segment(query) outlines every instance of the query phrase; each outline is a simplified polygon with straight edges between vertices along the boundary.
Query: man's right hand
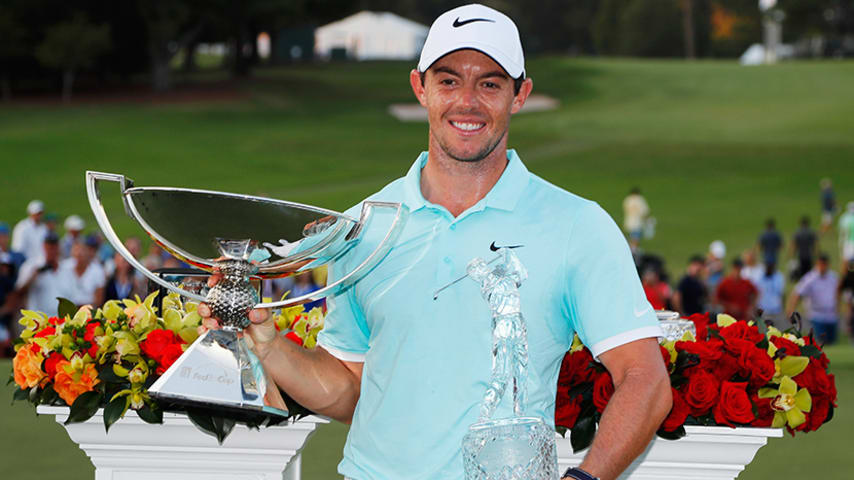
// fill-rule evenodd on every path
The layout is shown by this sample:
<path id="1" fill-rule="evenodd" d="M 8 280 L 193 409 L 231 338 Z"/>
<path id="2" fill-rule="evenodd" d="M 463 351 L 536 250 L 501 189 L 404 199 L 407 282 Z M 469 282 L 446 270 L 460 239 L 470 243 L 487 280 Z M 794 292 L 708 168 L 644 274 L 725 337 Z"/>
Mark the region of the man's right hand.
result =
<path id="1" fill-rule="evenodd" d="M 266 356 L 268 350 L 276 338 L 278 333 L 273 320 L 270 309 L 252 309 L 249 314 L 250 325 L 245 331 L 249 336 L 251 341 L 250 345 L 261 360 Z M 217 329 L 221 328 L 219 320 L 213 316 L 210 308 L 206 303 L 201 303 L 198 308 L 197 311 L 202 318 L 202 324 L 200 327 L 200 333 L 209 330 Z M 214 274 L 210 276 L 207 283 L 209 287 L 213 287 L 221 280 L 222 276 L 219 272 L 214 271 Z"/>

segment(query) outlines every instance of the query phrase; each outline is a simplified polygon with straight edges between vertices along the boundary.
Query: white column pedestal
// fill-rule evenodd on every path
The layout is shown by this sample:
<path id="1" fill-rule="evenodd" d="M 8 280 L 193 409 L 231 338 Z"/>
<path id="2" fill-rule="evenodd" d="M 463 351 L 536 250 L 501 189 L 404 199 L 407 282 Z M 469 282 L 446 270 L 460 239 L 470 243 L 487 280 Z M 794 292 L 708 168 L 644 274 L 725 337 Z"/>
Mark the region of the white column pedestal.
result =
<path id="1" fill-rule="evenodd" d="M 184 414 L 164 413 L 162 425 L 152 425 L 144 422 L 131 410 L 105 433 L 101 409 L 97 414 L 85 422 L 64 426 L 72 440 L 89 456 L 95 467 L 95 480 L 299 480 L 301 475 L 300 452 L 318 424 L 329 423 L 328 419 L 312 416 L 284 425 L 260 429 L 256 431 L 237 424 L 221 446 L 215 438 L 198 430 Z M 61 424 L 67 419 L 69 408 L 42 405 L 37 408 L 38 414 L 55 415 L 57 422 Z"/>
<path id="2" fill-rule="evenodd" d="M 736 478 L 753 459 L 757 451 L 766 444 L 769 437 L 781 437 L 783 433 L 782 429 L 761 428 L 742 428 L 691 426 L 685 426 L 687 435 L 681 439 L 673 441 L 655 437 L 642 455 L 619 478 L 623 480 L 685 479 L 698 480 L 731 480 Z M 587 450 L 572 454 L 568 431 L 565 439 L 558 435 L 558 459 L 561 471 L 571 466 L 579 466 Z"/>

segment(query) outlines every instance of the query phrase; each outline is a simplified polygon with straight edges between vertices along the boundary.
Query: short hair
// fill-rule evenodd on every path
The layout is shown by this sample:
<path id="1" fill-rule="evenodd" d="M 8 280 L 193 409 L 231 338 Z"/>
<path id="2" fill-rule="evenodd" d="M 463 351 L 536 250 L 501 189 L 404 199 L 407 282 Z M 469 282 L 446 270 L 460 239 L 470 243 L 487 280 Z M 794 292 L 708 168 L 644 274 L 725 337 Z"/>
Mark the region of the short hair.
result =
<path id="1" fill-rule="evenodd" d="M 689 259 L 689 264 L 694 263 L 705 263 L 705 260 L 702 255 L 697 254 L 693 254 Z"/>
<path id="2" fill-rule="evenodd" d="M 739 268 L 739 269 L 743 267 L 744 265 L 743 261 L 738 257 L 737 257 L 733 259 L 732 264 L 733 267 Z"/>
<path id="3" fill-rule="evenodd" d="M 766 221 L 766 227 L 771 228 L 775 227 L 776 223 L 775 219 L 773 218 L 768 218 Z"/>
<path id="4" fill-rule="evenodd" d="M 825 252 L 821 252 L 818 256 L 818 260 L 825 263 L 829 263 L 830 259 L 829 255 Z"/>
<path id="5" fill-rule="evenodd" d="M 810 218 L 809 217 L 805 215 L 806 216 L 802 216 L 800 220 L 800 224 L 803 226 L 809 226 L 810 222 Z"/>
<path id="6" fill-rule="evenodd" d="M 525 79 L 524 75 L 519 77 L 514 79 L 514 96 L 518 95 Z M 419 72 L 421 84 L 423 87 L 425 83 L 426 71 L 424 72 Z"/>

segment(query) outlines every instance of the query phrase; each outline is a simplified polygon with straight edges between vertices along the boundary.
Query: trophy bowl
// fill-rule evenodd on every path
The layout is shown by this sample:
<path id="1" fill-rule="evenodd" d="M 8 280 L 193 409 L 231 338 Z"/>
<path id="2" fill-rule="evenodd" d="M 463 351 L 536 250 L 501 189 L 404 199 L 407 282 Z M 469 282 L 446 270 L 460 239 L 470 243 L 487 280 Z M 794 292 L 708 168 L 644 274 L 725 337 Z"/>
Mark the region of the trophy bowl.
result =
<path id="1" fill-rule="evenodd" d="M 154 283 L 192 300 L 207 303 L 223 328 L 203 333 L 149 389 L 151 397 L 177 404 L 288 416 L 287 408 L 280 394 L 243 338 L 243 329 L 249 325 L 248 314 L 254 308 L 281 308 L 313 301 L 338 293 L 360 279 L 383 259 L 396 239 L 408 215 L 406 207 L 398 203 L 365 201 L 359 220 L 331 210 L 297 203 L 255 196 L 206 190 L 168 187 L 136 187 L 130 179 L 118 174 L 88 171 L 86 175 L 87 194 L 91 209 L 105 237 L 128 262 Z M 175 285 L 145 268 L 127 249 L 116 234 L 101 202 L 100 182 L 118 182 L 125 212 L 158 244 L 177 258 L 203 271 L 221 273 L 222 279 L 203 296 Z M 298 297 L 262 303 L 249 278 L 274 278 L 288 276 L 333 262 L 345 255 L 363 238 L 365 229 L 378 212 L 391 215 L 380 241 L 358 265 L 321 289 Z"/>

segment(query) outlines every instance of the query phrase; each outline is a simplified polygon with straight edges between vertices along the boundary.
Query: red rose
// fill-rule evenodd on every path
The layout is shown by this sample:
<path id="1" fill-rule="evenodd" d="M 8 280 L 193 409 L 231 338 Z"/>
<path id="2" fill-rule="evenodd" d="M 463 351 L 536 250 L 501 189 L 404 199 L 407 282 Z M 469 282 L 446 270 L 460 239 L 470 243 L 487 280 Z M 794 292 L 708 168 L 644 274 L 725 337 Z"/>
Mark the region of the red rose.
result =
<path id="1" fill-rule="evenodd" d="M 785 338 L 777 336 L 773 336 L 770 338 L 770 342 L 773 343 L 778 350 L 783 349 L 786 356 L 800 356 L 800 347 L 793 342 Z"/>
<path id="2" fill-rule="evenodd" d="M 610 374 L 606 372 L 603 372 L 596 377 L 593 387 L 593 402 L 598 412 L 602 413 L 607 405 L 607 404 L 614 392 L 614 388 L 613 381 Z"/>
<path id="3" fill-rule="evenodd" d="M 691 320 L 695 325 L 697 335 L 696 336 L 697 340 L 701 340 L 703 341 L 707 339 L 708 332 L 707 330 L 708 326 L 711 321 L 710 317 L 708 313 L 700 314 L 699 312 L 688 317 L 688 320 Z"/>
<path id="4" fill-rule="evenodd" d="M 684 399 L 690 408 L 691 414 L 696 417 L 707 414 L 718 399 L 719 395 L 719 380 L 713 375 L 703 370 L 696 370 L 690 373 L 688 382 L 684 389 Z"/>
<path id="5" fill-rule="evenodd" d="M 775 413 L 771 406 L 773 398 L 759 398 L 757 391 L 751 394 L 751 402 L 755 405 L 757 413 L 755 418 L 750 425 L 754 427 L 760 427 L 764 428 L 771 427 Z"/>
<path id="6" fill-rule="evenodd" d="M 49 324 L 54 326 L 63 323 L 63 320 L 59 319 L 59 318 L 55 316 L 49 318 L 48 321 Z"/>
<path id="7" fill-rule="evenodd" d="M 286 334 L 285 337 L 289 340 L 301 346 L 303 345 L 303 339 L 299 337 L 296 333 L 292 331 Z"/>
<path id="8" fill-rule="evenodd" d="M 587 348 L 583 348 L 573 353 L 568 353 L 564 359 L 565 363 L 562 365 L 561 372 L 563 381 L 567 386 L 572 386 L 591 381 L 596 372 L 591 366 L 593 359 L 592 355 Z"/>
<path id="9" fill-rule="evenodd" d="M 755 345 L 757 343 L 761 341 L 764 337 L 759 331 L 756 325 L 751 326 L 745 321 L 739 321 L 719 330 L 720 335 L 726 340 L 735 339 L 745 340 Z"/>
<path id="10" fill-rule="evenodd" d="M 581 396 L 579 395 L 571 399 L 570 399 L 567 391 L 563 394 L 559 394 L 556 401 L 555 420 L 556 425 L 562 426 L 570 429 L 574 427 L 581 410 Z"/>
<path id="11" fill-rule="evenodd" d="M 158 365 L 155 371 L 158 375 L 162 375 L 183 353 L 183 349 L 180 343 L 171 343 L 165 347 L 161 353 L 161 355 L 157 361 Z"/>
<path id="12" fill-rule="evenodd" d="M 184 341 L 175 335 L 171 330 L 163 329 L 157 329 L 148 333 L 145 339 L 139 344 L 142 352 L 159 363 L 162 363 L 161 359 L 166 348 L 170 345 L 184 343 Z"/>
<path id="13" fill-rule="evenodd" d="M 751 350 L 756 348 L 755 343 L 743 339 L 737 338 L 733 338 L 724 340 L 724 347 L 725 351 L 730 353 L 736 358 L 740 356 L 744 351 Z"/>
<path id="14" fill-rule="evenodd" d="M 812 407 L 810 412 L 806 414 L 806 420 L 803 426 L 803 431 L 807 432 L 817 430 L 826 420 L 830 410 L 831 402 L 827 397 L 822 396 L 812 397 Z"/>
<path id="15" fill-rule="evenodd" d="M 662 358 L 666 368 L 669 368 L 671 355 L 669 351 L 664 347 L 660 345 L 659 345 Z"/>
<path id="16" fill-rule="evenodd" d="M 749 383 L 751 387 L 760 387 L 768 383 L 774 376 L 776 372 L 776 368 L 774 363 L 765 350 L 755 348 L 744 350 L 738 360 L 739 372 L 743 377 L 750 379 Z"/>
<path id="17" fill-rule="evenodd" d="M 50 335 L 55 335 L 56 331 L 55 327 L 51 326 L 41 330 L 32 336 L 35 338 L 44 338 Z"/>
<path id="18" fill-rule="evenodd" d="M 804 371 L 793 378 L 798 385 L 807 389 L 812 396 L 824 396 L 831 397 L 831 388 L 832 390 L 831 380 L 825 369 L 821 367 L 821 363 L 819 359 L 813 358 L 809 358 L 809 363 L 807 367 Z"/>
<path id="19" fill-rule="evenodd" d="M 686 341 L 677 341 L 674 348 L 678 351 L 683 351 L 690 354 L 695 354 L 699 356 L 702 361 L 714 361 L 720 358 L 722 354 L 722 341 L 715 339 L 707 341 L 698 341 L 694 342 Z"/>
<path id="20" fill-rule="evenodd" d="M 803 338 L 805 345 L 810 345 L 815 347 L 819 349 L 820 351 L 819 361 L 822 366 L 826 371 L 829 365 L 829 360 L 826 355 L 821 349 L 822 347 L 817 343 L 812 335 Z"/>
<path id="21" fill-rule="evenodd" d="M 671 386 L 673 402 L 671 411 L 660 427 L 663 431 L 672 432 L 684 424 L 686 419 L 690 412 L 690 408 L 680 392 Z"/>
<path id="22" fill-rule="evenodd" d="M 52 352 L 49 357 L 45 360 L 44 369 L 50 379 L 53 380 L 56 374 L 57 364 L 61 361 L 66 359 L 61 353 Z"/>
<path id="23" fill-rule="evenodd" d="M 755 418 L 752 405 L 746 391 L 747 382 L 725 382 L 721 384 L 720 398 L 714 409 L 714 415 L 716 423 L 735 427 L 734 423 L 745 424 L 752 422 Z"/>

